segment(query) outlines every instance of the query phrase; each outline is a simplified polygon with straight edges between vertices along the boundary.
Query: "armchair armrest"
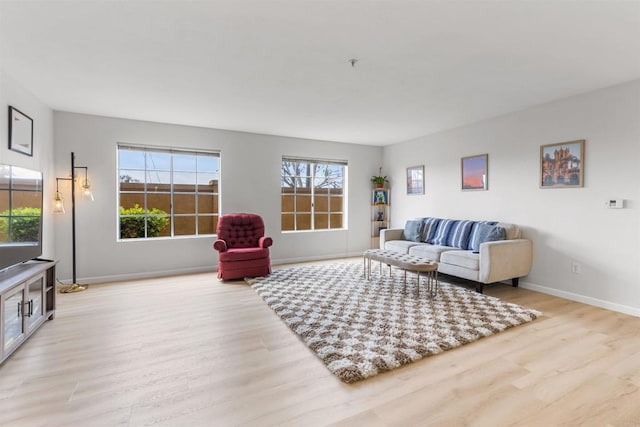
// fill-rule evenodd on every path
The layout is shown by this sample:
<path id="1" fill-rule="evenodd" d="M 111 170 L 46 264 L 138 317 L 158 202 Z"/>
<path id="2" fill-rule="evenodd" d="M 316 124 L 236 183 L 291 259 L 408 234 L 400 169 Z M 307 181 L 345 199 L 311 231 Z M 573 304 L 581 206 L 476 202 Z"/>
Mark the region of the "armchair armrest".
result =
<path id="1" fill-rule="evenodd" d="M 227 250 L 227 245 L 225 241 L 219 239 L 214 242 L 213 247 L 216 250 L 220 252 L 226 252 Z"/>
<path id="2" fill-rule="evenodd" d="M 385 249 L 385 242 L 393 240 L 403 240 L 403 233 L 404 229 L 384 229 L 380 231 L 380 237 L 379 241 L 380 249 Z"/>
<path id="3" fill-rule="evenodd" d="M 273 245 L 273 241 L 271 237 L 262 237 L 259 239 L 258 246 L 261 248 L 267 248 Z"/>
<path id="4" fill-rule="evenodd" d="M 532 266 L 532 242 L 527 239 L 515 239 L 513 240 L 507 240 L 481 243 L 480 247 L 479 264 L 480 262 L 479 281 L 483 283 L 491 283 L 504 280 L 522 277 L 528 275 Z"/>

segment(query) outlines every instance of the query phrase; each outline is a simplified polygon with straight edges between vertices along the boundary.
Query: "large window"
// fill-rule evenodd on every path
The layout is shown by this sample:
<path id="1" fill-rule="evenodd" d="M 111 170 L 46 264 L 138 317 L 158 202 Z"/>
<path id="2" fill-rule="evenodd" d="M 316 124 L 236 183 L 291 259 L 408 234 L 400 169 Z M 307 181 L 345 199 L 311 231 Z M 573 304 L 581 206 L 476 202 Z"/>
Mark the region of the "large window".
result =
<path id="1" fill-rule="evenodd" d="M 170 149 L 161 149 L 119 145 L 118 151 L 119 203 L 119 239 L 126 239 L 210 235 L 215 234 L 219 215 L 219 199 L 220 155 L 216 152 L 187 151 Z"/>
<path id="2" fill-rule="evenodd" d="M 345 192 L 346 184 L 345 179 L 347 166 L 347 162 L 291 158 L 283 157 L 281 169 L 281 227 L 283 231 L 340 229 L 345 227 Z"/>

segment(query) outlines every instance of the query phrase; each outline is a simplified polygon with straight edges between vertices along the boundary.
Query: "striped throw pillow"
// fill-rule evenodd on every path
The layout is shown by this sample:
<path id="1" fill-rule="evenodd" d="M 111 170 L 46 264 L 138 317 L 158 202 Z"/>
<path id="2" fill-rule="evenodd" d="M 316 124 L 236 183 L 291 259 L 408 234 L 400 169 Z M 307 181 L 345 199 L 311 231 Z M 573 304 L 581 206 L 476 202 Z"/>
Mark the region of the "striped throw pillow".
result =
<path id="1" fill-rule="evenodd" d="M 428 242 L 433 239 L 437 228 L 438 223 L 440 222 L 440 218 L 425 217 L 427 218 L 423 218 L 421 241 L 424 242 Z"/>
<path id="2" fill-rule="evenodd" d="M 469 236 L 472 228 L 476 221 L 464 220 L 454 222 L 448 234 L 446 246 L 454 247 L 462 249 L 467 249 L 469 240 Z"/>
<path id="3" fill-rule="evenodd" d="M 472 243 L 473 243 L 477 233 L 478 232 L 479 224 L 494 225 L 495 225 L 499 222 L 496 221 L 479 221 L 474 223 L 469 236 L 467 246 L 463 249 L 467 249 L 469 250 L 473 249 L 472 247 Z"/>
<path id="4" fill-rule="evenodd" d="M 439 221 L 439 222 L 435 232 L 434 237 L 427 243 L 431 243 L 435 245 L 445 246 L 447 245 L 449 233 L 453 225 L 459 221 L 448 219 L 443 219 Z"/>

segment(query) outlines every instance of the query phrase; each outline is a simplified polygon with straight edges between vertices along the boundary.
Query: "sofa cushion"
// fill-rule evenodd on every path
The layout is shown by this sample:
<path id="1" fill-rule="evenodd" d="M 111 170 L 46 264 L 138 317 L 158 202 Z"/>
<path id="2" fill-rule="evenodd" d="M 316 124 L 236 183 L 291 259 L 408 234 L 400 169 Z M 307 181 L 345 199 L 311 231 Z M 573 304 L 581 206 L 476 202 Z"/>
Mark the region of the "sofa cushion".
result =
<path id="1" fill-rule="evenodd" d="M 441 219 L 438 223 L 436 230 L 432 239 L 427 240 L 427 242 L 432 244 L 442 246 L 447 246 L 449 233 L 454 224 L 458 222 L 457 220 L 447 219 Z"/>
<path id="2" fill-rule="evenodd" d="M 387 250 L 407 254 L 405 253 L 409 253 L 409 249 L 412 247 L 421 244 L 415 242 L 404 240 L 392 240 L 385 242 L 383 249 Z"/>
<path id="3" fill-rule="evenodd" d="M 468 250 L 452 250 L 441 253 L 440 262 L 474 270 L 479 270 L 479 253 L 474 253 Z"/>
<path id="4" fill-rule="evenodd" d="M 448 251 L 453 250 L 453 248 L 446 246 L 442 246 L 427 244 L 419 244 L 410 247 L 408 253 L 412 255 L 424 258 L 438 262 L 442 253 Z"/>
<path id="5" fill-rule="evenodd" d="M 405 225 L 403 233 L 404 239 L 416 242 L 420 242 L 421 237 L 422 233 L 421 234 L 423 224 L 423 220 L 408 220 Z"/>
<path id="6" fill-rule="evenodd" d="M 497 226 L 485 224 L 479 224 L 477 232 L 472 243 L 472 248 L 471 250 L 475 253 L 479 253 L 480 245 L 481 244 L 486 242 L 504 240 L 506 239 L 506 232 L 504 228 Z"/>
<path id="7" fill-rule="evenodd" d="M 250 260 L 260 259 L 269 257 L 269 248 L 250 247 L 252 248 L 233 248 L 219 254 L 219 260 L 223 262 L 230 262 Z"/>
<path id="8" fill-rule="evenodd" d="M 449 232 L 446 245 L 449 246 L 462 249 L 467 249 L 468 245 L 468 241 L 471 230 L 476 221 L 465 220 L 461 220 L 453 223 L 453 224 Z"/>
<path id="9" fill-rule="evenodd" d="M 422 232 L 421 241 L 424 242 L 428 242 L 433 239 L 437 228 L 438 223 L 440 222 L 440 218 L 425 217 L 427 218 L 423 218 Z"/>

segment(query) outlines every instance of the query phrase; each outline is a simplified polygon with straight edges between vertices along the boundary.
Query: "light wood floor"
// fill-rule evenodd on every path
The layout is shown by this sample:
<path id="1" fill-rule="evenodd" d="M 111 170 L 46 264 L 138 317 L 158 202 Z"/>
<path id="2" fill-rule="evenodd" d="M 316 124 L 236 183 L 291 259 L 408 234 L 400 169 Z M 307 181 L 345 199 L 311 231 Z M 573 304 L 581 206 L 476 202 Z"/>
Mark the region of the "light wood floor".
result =
<path id="1" fill-rule="evenodd" d="M 506 285 L 486 287 L 485 293 L 542 311 L 543 318 L 353 385 L 341 383 L 244 282 L 220 284 L 213 273 L 95 285 L 80 294 L 58 294 L 57 319 L 48 322 L 0 367 L 0 426 L 91 426 L 95 425 L 250 426 L 290 425 L 295 426 L 335 425 L 346 426 L 507 426 L 640 426 L 640 319 Z"/>

